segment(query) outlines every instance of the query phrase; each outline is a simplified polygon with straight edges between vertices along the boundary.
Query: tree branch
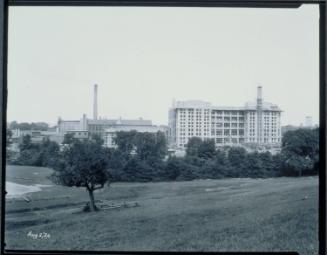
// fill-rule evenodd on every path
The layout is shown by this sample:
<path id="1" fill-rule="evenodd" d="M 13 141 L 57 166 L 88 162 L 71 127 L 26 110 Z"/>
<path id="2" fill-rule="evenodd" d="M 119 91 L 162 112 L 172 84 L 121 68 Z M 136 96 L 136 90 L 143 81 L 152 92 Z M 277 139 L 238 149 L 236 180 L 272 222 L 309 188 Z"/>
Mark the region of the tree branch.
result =
<path id="1" fill-rule="evenodd" d="M 101 186 L 95 187 L 92 189 L 95 190 L 100 189 L 104 187 L 104 184 L 99 185 Z"/>

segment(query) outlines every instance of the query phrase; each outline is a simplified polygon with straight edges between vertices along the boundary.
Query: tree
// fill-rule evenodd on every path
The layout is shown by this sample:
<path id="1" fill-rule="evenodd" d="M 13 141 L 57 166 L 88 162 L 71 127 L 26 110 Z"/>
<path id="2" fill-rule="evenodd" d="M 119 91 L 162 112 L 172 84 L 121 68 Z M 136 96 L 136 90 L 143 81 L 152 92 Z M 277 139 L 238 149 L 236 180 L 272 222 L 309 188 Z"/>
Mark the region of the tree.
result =
<path id="1" fill-rule="evenodd" d="M 191 137 L 188 141 L 188 142 L 186 146 L 186 156 L 194 156 L 198 157 L 199 155 L 199 151 L 202 144 L 202 142 L 201 138 L 197 137 Z"/>
<path id="2" fill-rule="evenodd" d="M 11 151 L 9 149 L 9 148 L 12 143 L 12 131 L 9 129 L 7 129 L 6 132 L 6 160 L 10 160 L 12 152 L 11 154 Z"/>
<path id="3" fill-rule="evenodd" d="M 91 139 L 95 141 L 97 143 L 101 145 L 105 144 L 104 143 L 104 140 L 102 138 L 99 134 L 92 134 Z"/>
<path id="4" fill-rule="evenodd" d="M 60 158 L 54 169 L 55 170 L 51 178 L 55 183 L 70 187 L 85 187 L 89 194 L 90 204 L 90 210 L 94 211 L 98 209 L 95 205 L 94 194 L 95 190 L 103 188 L 105 184 L 111 179 L 108 169 L 107 160 L 107 153 L 105 148 L 93 140 L 85 140 L 83 141 L 75 140 L 72 144 L 64 149 Z"/>
<path id="5" fill-rule="evenodd" d="M 49 125 L 47 123 L 43 122 L 29 123 L 25 122 L 19 123 L 17 121 L 13 121 L 9 124 L 9 128 L 12 130 L 18 129 L 23 130 L 30 130 L 47 131 L 49 127 Z"/>
<path id="6" fill-rule="evenodd" d="M 53 168 L 56 164 L 59 158 L 60 150 L 58 143 L 51 141 L 47 138 L 45 138 L 42 142 L 40 146 L 40 159 L 42 166 Z"/>
<path id="7" fill-rule="evenodd" d="M 49 126 L 47 123 L 43 122 L 35 122 L 37 123 L 32 123 L 30 124 L 31 130 L 46 131 L 48 130 Z"/>
<path id="8" fill-rule="evenodd" d="M 172 156 L 174 157 L 169 157 L 166 163 L 165 172 L 165 176 L 167 179 L 168 180 L 176 180 L 179 175 L 180 175 L 180 172 L 185 170 L 185 163 L 183 159 Z"/>
<path id="9" fill-rule="evenodd" d="M 29 150 L 30 149 L 35 148 L 35 145 L 32 144 L 31 137 L 30 135 L 24 135 L 22 138 L 22 140 L 20 144 L 19 143 L 19 148 L 21 152 L 25 150 Z"/>
<path id="10" fill-rule="evenodd" d="M 32 166 L 42 166 L 42 161 L 40 156 L 40 152 L 38 149 L 34 148 L 31 149 L 25 150 L 24 150 L 19 153 L 19 157 L 12 163 L 19 165 Z"/>
<path id="11" fill-rule="evenodd" d="M 153 168 L 149 165 L 147 161 L 138 159 L 137 157 L 133 157 L 126 163 L 122 176 L 122 180 L 125 181 L 131 181 L 131 182 L 135 181 L 144 182 L 150 181 L 154 178 L 153 172 Z"/>
<path id="12" fill-rule="evenodd" d="M 66 133 L 64 136 L 64 138 L 62 144 L 67 145 L 69 145 L 73 143 L 75 139 L 74 137 L 74 133 Z"/>
<path id="13" fill-rule="evenodd" d="M 285 160 L 284 164 L 290 169 L 297 172 L 300 177 L 304 171 L 311 172 L 315 171 L 314 169 L 319 163 L 319 129 L 317 128 L 315 129 L 300 129 L 289 131 L 285 133 L 282 141 L 282 153 Z"/>
<path id="14" fill-rule="evenodd" d="M 193 137 L 189 139 L 189 140 L 186 147 L 186 156 L 188 157 L 193 156 L 205 159 L 213 158 L 214 157 L 216 152 L 215 143 L 213 139 L 202 141 L 201 138 L 197 137 Z"/>
<path id="15" fill-rule="evenodd" d="M 19 128 L 19 123 L 18 125 L 17 121 L 12 121 L 11 123 L 10 121 L 9 128 L 9 129 L 14 130 Z"/>
<path id="16" fill-rule="evenodd" d="M 21 123 L 18 124 L 18 129 L 23 130 L 31 130 L 31 125 L 29 123 L 25 122 Z"/>
<path id="17" fill-rule="evenodd" d="M 135 146 L 135 139 L 137 132 L 135 131 L 127 131 L 129 132 L 123 131 L 118 131 L 120 132 L 116 132 L 116 134 L 114 138 L 113 139 L 115 144 L 117 145 L 117 149 L 124 154 L 128 155 L 131 153 Z"/>
<path id="18" fill-rule="evenodd" d="M 239 177 L 244 175 L 246 160 L 247 153 L 245 149 L 241 147 L 233 147 L 228 150 L 228 158 L 229 164 L 233 173 L 234 177 Z"/>
<path id="19" fill-rule="evenodd" d="M 116 149 L 108 149 L 107 152 L 107 161 L 108 167 L 111 171 L 111 176 L 112 174 L 113 181 L 123 181 L 123 179 L 124 169 L 128 161 L 129 157 L 127 158 L 125 154 L 120 151 Z"/>
<path id="20" fill-rule="evenodd" d="M 163 133 L 162 132 L 152 133 L 146 132 L 144 133 L 136 133 L 135 140 L 134 145 L 135 143 L 137 157 L 141 160 L 146 160 L 150 159 L 153 161 L 154 159 L 161 160 L 164 158 L 167 153 L 167 146 L 166 139 Z"/>
<path id="21" fill-rule="evenodd" d="M 12 140 L 12 131 L 9 129 L 7 129 L 6 132 L 6 146 L 8 146 L 12 143 L 11 138 Z"/>
<path id="22" fill-rule="evenodd" d="M 216 151 L 215 159 L 216 165 L 214 176 L 216 178 L 231 177 L 235 177 L 235 173 L 233 173 L 232 168 L 230 165 L 227 154 L 225 149 L 221 149 Z"/>
<path id="23" fill-rule="evenodd" d="M 197 173 L 199 169 L 198 167 L 188 162 L 185 158 L 171 157 L 169 158 L 168 158 L 164 172 L 164 175 L 168 180 L 177 181 L 192 180 L 197 178 Z"/>
<path id="24" fill-rule="evenodd" d="M 209 140 L 202 141 L 198 149 L 198 155 L 200 158 L 209 159 L 214 157 L 216 153 L 216 149 L 214 140 L 213 139 L 209 139 Z"/>
<path id="25" fill-rule="evenodd" d="M 264 171 L 262 171 L 264 167 L 264 161 L 263 163 L 260 157 L 260 153 L 256 152 L 252 152 L 254 153 L 248 153 L 245 167 L 247 171 L 246 177 L 250 177 L 255 178 L 264 177 L 262 173 Z"/>
<path id="26" fill-rule="evenodd" d="M 42 161 L 40 157 L 40 146 L 37 144 L 33 144 L 30 135 L 26 135 L 22 137 L 22 140 L 19 145 L 19 154 L 18 158 L 14 160 L 14 164 L 22 165 L 35 166 L 42 166 Z"/>

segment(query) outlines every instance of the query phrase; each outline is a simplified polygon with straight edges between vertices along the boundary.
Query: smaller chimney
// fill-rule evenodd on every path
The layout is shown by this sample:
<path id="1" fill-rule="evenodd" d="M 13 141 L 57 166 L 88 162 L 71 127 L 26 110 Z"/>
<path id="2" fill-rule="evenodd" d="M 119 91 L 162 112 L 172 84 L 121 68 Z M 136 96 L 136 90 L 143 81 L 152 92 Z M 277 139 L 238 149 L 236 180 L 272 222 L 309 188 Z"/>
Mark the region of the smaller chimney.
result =
<path id="1" fill-rule="evenodd" d="M 94 100 L 93 104 L 94 102 L 93 109 L 93 119 L 96 120 L 98 119 L 98 114 L 97 103 L 98 105 L 97 98 L 97 92 L 98 86 L 96 83 L 94 86 Z"/>
<path id="2" fill-rule="evenodd" d="M 82 123 L 82 129 L 83 131 L 87 131 L 87 119 L 86 114 L 83 114 Z"/>

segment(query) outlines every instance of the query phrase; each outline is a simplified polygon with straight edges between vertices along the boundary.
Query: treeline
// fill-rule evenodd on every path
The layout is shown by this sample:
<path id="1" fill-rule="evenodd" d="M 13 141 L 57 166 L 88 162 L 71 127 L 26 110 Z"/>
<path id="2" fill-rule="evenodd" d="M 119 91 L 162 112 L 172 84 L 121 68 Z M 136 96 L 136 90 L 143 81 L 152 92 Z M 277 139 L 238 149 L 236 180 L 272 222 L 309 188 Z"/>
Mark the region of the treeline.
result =
<path id="1" fill-rule="evenodd" d="M 47 131 L 49 127 L 49 126 L 47 123 L 43 122 L 35 122 L 30 123 L 24 122 L 19 123 L 16 121 L 11 121 L 8 126 L 10 130 L 20 129 L 21 130 L 28 130 L 43 131 Z"/>
<path id="2" fill-rule="evenodd" d="M 199 179 L 213 179 L 237 177 L 265 178 L 269 177 L 313 175 L 318 174 L 319 166 L 319 129 L 300 129 L 293 131 L 289 131 L 284 135 L 282 143 L 282 151 L 274 156 L 269 152 L 247 152 L 243 147 L 225 147 L 217 150 L 213 140 L 203 141 L 199 138 L 194 137 L 189 140 L 184 158 L 168 155 L 165 135 L 161 132 L 156 133 L 118 132 L 114 140 L 117 146 L 113 148 L 105 148 L 101 145 L 101 156 L 98 160 L 105 164 L 111 179 L 115 181 L 126 181 L 130 182 L 137 181 L 177 181 Z M 68 134 L 64 140 L 63 151 L 57 143 L 45 140 L 40 144 L 32 144 L 29 136 L 25 136 L 20 146 L 20 156 L 12 163 L 22 165 L 45 166 L 56 168 L 58 161 L 62 163 L 70 148 L 77 144 L 80 148 L 88 146 L 88 141 L 78 141 Z M 100 145 L 104 142 L 96 136 L 89 139 Z M 76 160 L 82 160 L 82 155 L 76 155 Z"/>
<path id="3" fill-rule="evenodd" d="M 34 166 L 47 167 L 53 167 L 53 166 L 60 156 L 60 148 L 59 144 L 55 142 L 48 139 L 44 139 L 41 143 L 32 143 L 31 136 L 29 135 L 24 135 L 21 142 L 19 145 L 19 153 L 18 157 L 12 158 L 7 157 L 7 161 L 11 164 L 18 165 Z M 7 147 L 7 156 L 10 155 Z"/>

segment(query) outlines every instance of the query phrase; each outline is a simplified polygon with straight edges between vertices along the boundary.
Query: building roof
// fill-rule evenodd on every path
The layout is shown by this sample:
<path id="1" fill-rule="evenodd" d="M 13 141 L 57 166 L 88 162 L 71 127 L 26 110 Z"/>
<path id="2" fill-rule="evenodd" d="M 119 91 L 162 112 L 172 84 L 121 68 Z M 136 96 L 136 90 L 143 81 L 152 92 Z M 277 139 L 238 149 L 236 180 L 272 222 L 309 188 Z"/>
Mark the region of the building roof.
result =
<path id="1" fill-rule="evenodd" d="M 152 126 L 152 122 L 151 120 L 135 119 L 103 119 L 99 120 L 88 120 L 88 124 L 95 125 L 112 125 L 117 126 L 115 125 L 130 126 Z"/>
<path id="2" fill-rule="evenodd" d="M 227 110 L 234 111 L 253 110 L 257 110 L 257 106 L 256 102 L 248 102 L 243 106 L 215 106 L 208 102 L 196 100 L 189 100 L 187 101 L 178 101 L 174 104 L 173 108 L 201 108 L 215 110 Z M 281 109 L 275 104 L 274 104 L 267 102 L 263 102 L 262 106 L 262 110 L 265 111 L 281 111 Z"/>
<path id="3" fill-rule="evenodd" d="M 165 130 L 166 129 L 162 126 L 128 126 L 124 125 L 122 126 L 113 126 L 107 129 L 105 129 L 105 132 L 110 133 L 112 133 L 120 131 L 132 131 L 134 130 L 138 132 L 150 132 L 154 133 L 160 131 L 164 132 Z"/>

